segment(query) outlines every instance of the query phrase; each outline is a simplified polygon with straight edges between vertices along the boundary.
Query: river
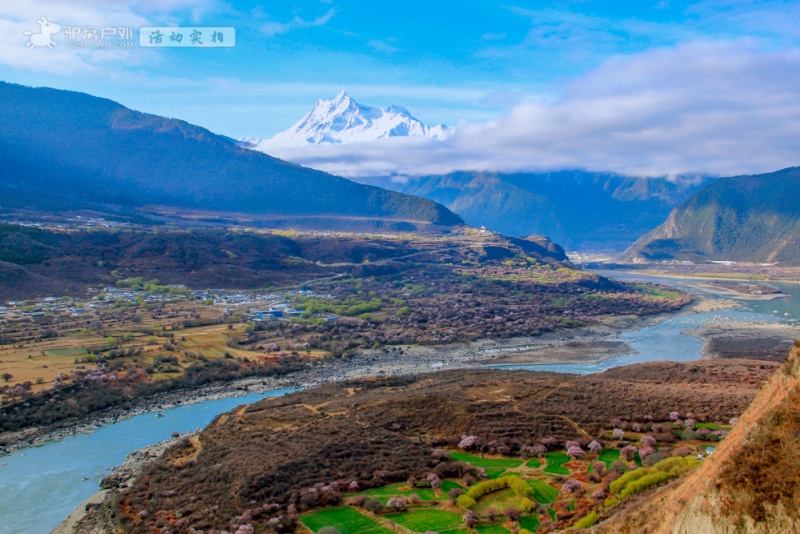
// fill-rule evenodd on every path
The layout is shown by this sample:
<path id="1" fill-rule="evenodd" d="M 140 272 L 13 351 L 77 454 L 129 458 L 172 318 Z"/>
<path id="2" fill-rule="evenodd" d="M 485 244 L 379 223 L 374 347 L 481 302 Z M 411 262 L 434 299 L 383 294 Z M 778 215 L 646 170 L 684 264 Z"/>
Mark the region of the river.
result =
<path id="1" fill-rule="evenodd" d="M 633 347 L 635 353 L 588 364 L 568 364 L 500 365 L 492 367 L 503 369 L 519 369 L 584 374 L 600 372 L 614 367 L 661 360 L 678 361 L 691 361 L 701 357 L 702 340 L 684 333 L 708 322 L 717 321 L 769 321 L 795 323 L 800 316 L 800 283 L 765 282 L 772 286 L 779 288 L 787 297 L 770 300 L 748 300 L 697 289 L 692 285 L 698 281 L 642 274 L 631 271 L 598 271 L 599 275 L 620 280 L 650 282 L 673 286 L 691 292 L 713 297 L 740 301 L 742 308 L 674 316 L 655 325 L 622 333 L 617 339 Z"/>
<path id="2" fill-rule="evenodd" d="M 184 432 L 204 428 L 219 414 L 241 405 L 255 402 L 266 397 L 283 395 L 293 390 L 278 390 L 265 393 L 251 394 L 237 397 L 211 400 L 165 410 L 161 418 L 152 413 L 137 416 L 98 428 L 90 434 L 84 433 L 69 436 L 58 442 L 49 442 L 43 446 L 20 450 L 0 459 L 0 533 L 27 534 L 48 533 L 65 519 L 81 503 L 98 491 L 100 481 L 112 467 L 123 463 L 128 454 L 141 448 L 170 438 L 173 432 Z"/>
<path id="3" fill-rule="evenodd" d="M 283 395 L 291 390 L 278 390 L 263 394 L 252 394 L 233 398 L 212 400 L 165 410 L 161 418 L 148 413 L 99 428 L 90 434 L 79 434 L 39 447 L 20 450 L 0 459 L 0 533 L 48 534 L 81 503 L 98 490 L 99 482 L 112 466 L 121 464 L 130 452 L 169 438 L 173 432 L 183 432 L 205 427 L 215 416 L 242 404 L 254 402 L 265 397 Z M 788 294 L 786 298 L 767 301 L 742 300 L 743 309 L 674 316 L 655 325 L 620 334 L 619 340 L 628 343 L 637 353 L 592 364 L 503 366 L 507 368 L 555 371 L 583 374 L 598 372 L 616 366 L 659 360 L 688 361 L 699 358 L 702 341 L 681 332 L 713 320 L 750 321 L 790 321 L 800 317 L 800 284 L 770 283 Z M 685 282 L 678 279 L 648 276 L 632 272 L 610 271 L 599 274 L 619 279 L 648 281 L 689 289 Z"/>

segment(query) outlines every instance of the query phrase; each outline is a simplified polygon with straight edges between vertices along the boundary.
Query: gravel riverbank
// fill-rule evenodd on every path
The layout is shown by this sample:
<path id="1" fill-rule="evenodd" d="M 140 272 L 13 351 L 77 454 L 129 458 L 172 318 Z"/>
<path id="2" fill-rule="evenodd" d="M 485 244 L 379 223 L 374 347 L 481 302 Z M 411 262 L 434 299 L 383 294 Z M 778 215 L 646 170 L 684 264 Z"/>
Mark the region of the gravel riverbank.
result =
<path id="1" fill-rule="evenodd" d="M 795 341 L 800 339 L 800 325 L 762 321 L 754 322 L 741 322 L 713 321 L 685 333 L 703 340 L 704 344 L 700 351 L 705 358 L 738 358 L 761 359 L 772 361 L 784 361 Z"/>

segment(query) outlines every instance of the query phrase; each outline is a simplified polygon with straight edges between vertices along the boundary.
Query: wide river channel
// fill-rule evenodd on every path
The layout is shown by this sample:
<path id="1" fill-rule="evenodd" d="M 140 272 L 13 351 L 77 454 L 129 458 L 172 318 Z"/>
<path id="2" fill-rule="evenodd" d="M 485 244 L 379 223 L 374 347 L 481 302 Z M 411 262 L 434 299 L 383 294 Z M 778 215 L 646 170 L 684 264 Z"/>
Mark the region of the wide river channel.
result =
<path id="1" fill-rule="evenodd" d="M 286 394 L 291 390 L 278 390 L 267 393 L 253 394 L 233 398 L 212 400 L 165 410 L 162 417 L 145 414 L 99 428 L 91 433 L 78 434 L 34 448 L 23 449 L 0 459 L 0 533 L 44 534 L 50 532 L 80 504 L 98 490 L 99 482 L 112 466 L 121 464 L 130 453 L 143 447 L 168 439 L 173 432 L 183 432 L 205 427 L 217 415 L 244 403 L 252 403 L 266 397 Z M 606 360 L 596 364 L 514 366 L 509 368 L 586 374 L 628 364 L 661 360 L 688 361 L 700 358 L 701 340 L 682 333 L 704 323 L 717 320 L 742 321 L 796 321 L 800 316 L 800 284 L 771 283 L 787 294 L 786 298 L 767 301 L 742 300 L 742 309 L 736 309 L 675 316 L 657 324 L 621 334 L 619 340 L 628 343 L 637 353 Z M 624 280 L 637 280 L 661 283 L 687 289 L 686 282 L 676 279 L 656 277 L 621 271 L 607 272 L 599 271 L 601 275 Z"/>

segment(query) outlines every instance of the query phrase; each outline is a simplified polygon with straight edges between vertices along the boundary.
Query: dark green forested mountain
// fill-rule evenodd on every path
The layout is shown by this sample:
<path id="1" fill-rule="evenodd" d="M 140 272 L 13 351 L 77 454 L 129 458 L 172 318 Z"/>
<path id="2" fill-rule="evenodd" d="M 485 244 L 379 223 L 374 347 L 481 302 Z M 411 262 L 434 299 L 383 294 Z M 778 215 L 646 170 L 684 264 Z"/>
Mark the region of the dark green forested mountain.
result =
<path id="1" fill-rule="evenodd" d="M 542 234 L 571 250 L 621 252 L 642 235 L 660 224 L 671 210 L 712 179 L 685 180 L 674 182 L 661 179 L 630 178 L 612 174 L 602 174 L 579 171 L 559 171 L 561 172 L 511 174 L 459 172 L 446 175 L 415 178 L 403 184 L 377 179 L 364 179 L 364 181 L 436 201 L 459 214 L 470 224 L 477 226 L 484 225 L 499 232 L 511 235 Z"/>
<path id="2" fill-rule="evenodd" d="M 4 202 L 29 205 L 51 209 L 83 207 L 99 203 L 137 208 L 146 205 L 159 205 L 179 208 L 293 216 L 328 216 L 400 219 L 451 225 L 463 223 L 458 216 L 432 201 L 368 186 L 285 162 L 260 153 L 237 147 L 223 137 L 185 122 L 133 111 L 115 102 L 81 93 L 44 88 L 32 88 L 0 82 L 0 195 Z"/>
<path id="3" fill-rule="evenodd" d="M 691 260 L 724 260 L 800 264 L 800 166 L 767 174 L 726 178 L 715 181 L 693 196 L 672 212 L 663 224 L 637 241 L 622 257 L 627 260 L 641 259 L 652 260 L 674 259 Z"/>

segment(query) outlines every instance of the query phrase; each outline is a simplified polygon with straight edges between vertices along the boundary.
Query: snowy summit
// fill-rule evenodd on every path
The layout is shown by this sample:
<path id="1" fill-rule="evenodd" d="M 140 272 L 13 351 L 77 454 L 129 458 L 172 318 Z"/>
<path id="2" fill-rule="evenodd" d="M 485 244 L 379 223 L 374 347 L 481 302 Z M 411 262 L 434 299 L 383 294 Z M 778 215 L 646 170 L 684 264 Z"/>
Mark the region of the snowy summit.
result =
<path id="1" fill-rule="evenodd" d="M 440 141 L 452 135 L 454 129 L 443 125 L 429 127 L 411 115 L 408 110 L 400 106 L 392 105 L 386 108 L 380 108 L 359 104 L 346 93 L 342 91 L 334 100 L 328 101 L 320 99 L 306 115 L 293 126 L 269 139 L 263 140 L 247 137 L 240 139 L 240 142 L 260 150 L 277 147 L 289 147 L 325 143 L 339 144 L 357 142 L 366 142 L 389 137 L 426 137 Z"/>

